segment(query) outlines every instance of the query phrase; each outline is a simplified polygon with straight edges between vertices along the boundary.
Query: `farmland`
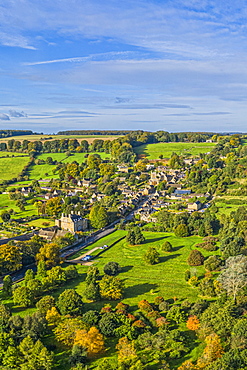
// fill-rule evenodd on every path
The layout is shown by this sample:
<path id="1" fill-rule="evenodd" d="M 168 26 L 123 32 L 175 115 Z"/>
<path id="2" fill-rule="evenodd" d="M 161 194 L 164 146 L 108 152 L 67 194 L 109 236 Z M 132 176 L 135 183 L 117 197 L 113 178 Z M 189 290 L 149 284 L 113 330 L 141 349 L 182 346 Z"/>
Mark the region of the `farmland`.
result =
<path id="1" fill-rule="evenodd" d="M 79 163 L 85 162 L 86 160 L 85 154 L 86 156 L 92 154 L 96 154 L 100 155 L 101 158 L 104 159 L 110 158 L 110 154 L 109 154 L 102 152 L 92 152 L 88 153 L 71 153 L 70 157 L 65 154 L 67 153 L 44 153 L 38 156 L 37 158 L 40 159 L 45 160 L 48 158 L 46 157 L 50 157 L 55 161 L 61 161 L 65 163 L 73 163 L 71 162 L 76 161 Z"/>
<path id="2" fill-rule="evenodd" d="M 26 157 L 17 157 L 1 158 L 0 173 L 0 180 L 8 180 L 12 178 L 17 177 L 25 165 L 27 165 L 30 159 L 27 155 Z"/>
<path id="3" fill-rule="evenodd" d="M 170 158 L 175 151 L 178 155 L 195 156 L 201 153 L 206 153 L 212 150 L 216 143 L 187 143 L 181 142 L 177 143 L 173 142 L 169 142 L 167 143 L 145 144 L 134 148 L 136 155 L 146 156 L 150 160 L 154 159 L 158 159 L 160 155 L 163 155 L 163 158 Z"/>
<path id="4" fill-rule="evenodd" d="M 117 135 L 118 136 L 110 135 L 42 135 L 38 134 L 36 135 L 29 135 L 13 136 L 5 138 L 0 138 L 0 142 L 8 142 L 8 140 L 14 140 L 21 141 L 25 140 L 32 141 L 40 141 L 44 142 L 50 140 L 73 139 L 77 139 L 80 143 L 83 139 L 84 140 L 88 141 L 89 144 L 93 142 L 95 139 L 108 140 L 113 140 L 121 136 Z"/>

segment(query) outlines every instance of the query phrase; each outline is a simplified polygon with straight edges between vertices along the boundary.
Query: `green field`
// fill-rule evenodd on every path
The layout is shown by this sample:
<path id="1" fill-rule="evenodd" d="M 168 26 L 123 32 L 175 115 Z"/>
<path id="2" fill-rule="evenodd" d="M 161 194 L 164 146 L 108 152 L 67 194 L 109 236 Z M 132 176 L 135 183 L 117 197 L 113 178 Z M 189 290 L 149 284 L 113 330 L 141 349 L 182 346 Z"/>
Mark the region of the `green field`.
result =
<path id="1" fill-rule="evenodd" d="M 0 158 L 3 157 L 7 156 L 12 157 L 12 156 L 16 157 L 17 156 L 21 157 L 24 156 L 28 156 L 28 153 L 13 152 L 5 151 L 0 151 Z"/>
<path id="2" fill-rule="evenodd" d="M 36 158 L 40 159 L 45 160 L 48 158 L 46 157 L 51 157 L 52 159 L 60 162 L 61 161 L 65 163 L 72 163 L 73 161 L 77 161 L 79 164 L 86 161 L 85 155 L 87 154 L 85 153 L 73 153 L 69 156 L 66 155 L 66 153 L 43 153 Z M 100 155 L 101 158 L 104 159 L 110 158 L 110 154 L 109 154 L 102 152 L 93 152 L 91 153 L 86 153 L 89 154 L 96 154 Z"/>
<path id="3" fill-rule="evenodd" d="M 122 268 L 122 272 L 118 276 L 125 281 L 126 291 L 123 301 L 135 307 L 140 300 L 145 299 L 152 301 L 155 296 L 160 295 L 166 299 L 175 297 L 180 298 L 187 298 L 193 300 L 197 299 L 197 290 L 188 286 L 184 278 L 185 272 L 189 267 L 186 261 L 193 246 L 198 243 L 201 242 L 202 238 L 195 236 L 184 238 L 175 237 L 173 233 L 165 233 L 143 232 L 146 240 L 143 244 L 136 246 L 130 246 L 124 239 L 95 259 L 94 264 L 99 268 L 101 273 L 103 273 L 103 267 L 107 262 L 112 261 L 118 262 Z M 151 266 L 146 264 L 143 260 L 143 256 L 150 245 L 153 246 L 159 251 L 161 258 L 161 263 Z M 124 232 L 119 230 L 112 234 L 91 245 L 87 250 L 93 249 L 94 247 L 112 243 L 112 241 L 122 237 Z M 170 241 L 175 250 L 170 253 L 162 252 L 162 246 L 165 241 Z M 85 288 L 85 284 L 82 280 L 76 287 L 78 293 L 82 294 Z M 200 266 L 196 268 L 199 277 L 205 273 L 204 267 Z M 99 303 L 89 304 L 92 308 L 101 305 L 107 302 L 101 302 Z M 81 265 L 80 269 L 83 273 L 87 271 L 87 267 Z M 205 257 L 212 254 L 203 250 L 202 252 Z"/>
<path id="4" fill-rule="evenodd" d="M 24 166 L 28 164 L 28 163 L 30 159 L 27 155 L 27 157 L 17 157 L 1 158 L 0 161 L 1 165 L 0 166 L 0 180 L 9 180 L 13 178 L 18 176 L 18 175 L 24 167 Z"/>
<path id="5" fill-rule="evenodd" d="M 13 219 L 15 219 L 37 215 L 37 209 L 34 205 L 30 204 L 30 202 L 31 201 L 27 200 L 27 205 L 25 205 L 25 211 L 21 212 L 20 213 L 19 207 L 18 207 L 15 205 L 16 201 L 14 200 L 10 200 L 8 194 L 0 194 L 0 214 L 3 210 L 7 210 L 12 209 L 15 211 L 15 214 L 10 217 Z"/>
<path id="6" fill-rule="evenodd" d="M 87 140 L 90 144 L 93 140 L 97 139 L 108 140 L 113 140 L 121 136 L 119 135 L 115 135 L 117 136 L 111 135 L 51 135 L 47 134 L 45 135 L 41 135 L 37 134 L 39 135 L 27 135 L 13 136 L 5 138 L 0 138 L 0 142 L 6 142 L 13 139 L 14 140 L 21 141 L 25 140 L 34 141 L 47 141 L 47 138 L 49 138 L 48 140 L 72 139 L 76 139 L 79 141 L 83 140 Z"/>
<path id="7" fill-rule="evenodd" d="M 29 170 L 29 176 L 30 180 L 50 179 L 53 178 L 55 179 L 60 177 L 59 176 L 57 173 L 55 175 L 52 170 L 56 168 L 56 165 L 51 165 L 47 164 L 37 165 L 35 164 L 31 166 Z"/>
<path id="8" fill-rule="evenodd" d="M 147 144 L 139 146 L 134 149 L 136 154 L 141 155 L 145 155 L 149 159 L 158 159 L 161 154 L 163 155 L 163 158 L 170 158 L 173 152 L 175 152 L 180 155 L 182 154 L 188 156 L 195 156 L 201 153 L 205 153 L 210 152 L 215 145 L 215 143 L 195 143 L 173 142 L 168 142 L 170 143 L 165 143 Z"/>

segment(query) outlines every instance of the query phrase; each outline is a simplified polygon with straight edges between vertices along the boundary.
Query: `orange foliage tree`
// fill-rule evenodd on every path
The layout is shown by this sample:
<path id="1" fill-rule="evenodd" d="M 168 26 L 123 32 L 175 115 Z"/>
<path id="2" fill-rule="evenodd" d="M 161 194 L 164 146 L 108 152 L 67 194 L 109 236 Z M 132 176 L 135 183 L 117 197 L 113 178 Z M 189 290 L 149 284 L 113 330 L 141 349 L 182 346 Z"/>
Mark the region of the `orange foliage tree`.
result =
<path id="1" fill-rule="evenodd" d="M 86 348 L 87 350 L 88 356 L 92 357 L 94 355 L 104 350 L 104 338 L 103 336 L 96 327 L 91 327 L 88 332 L 85 330 L 77 330 L 76 333 L 74 343 Z"/>
<path id="2" fill-rule="evenodd" d="M 220 337 L 216 334 L 214 333 L 209 335 L 205 338 L 206 346 L 201 357 L 198 359 L 197 364 L 197 368 L 199 369 L 203 369 L 208 365 L 222 356 L 223 352 L 223 348 L 220 342 Z"/>
<path id="3" fill-rule="evenodd" d="M 198 329 L 200 325 L 199 319 L 198 319 L 196 315 L 192 315 L 194 316 L 190 316 L 187 321 L 186 325 L 189 330 L 193 330 L 194 331 Z"/>

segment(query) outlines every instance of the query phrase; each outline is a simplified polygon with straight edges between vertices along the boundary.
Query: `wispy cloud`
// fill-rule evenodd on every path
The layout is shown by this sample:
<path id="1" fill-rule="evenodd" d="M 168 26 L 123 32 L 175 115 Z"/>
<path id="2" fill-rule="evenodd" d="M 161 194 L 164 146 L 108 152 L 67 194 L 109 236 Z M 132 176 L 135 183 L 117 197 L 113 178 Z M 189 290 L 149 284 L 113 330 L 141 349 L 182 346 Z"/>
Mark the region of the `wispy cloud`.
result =
<path id="1" fill-rule="evenodd" d="M 4 114 L 0 114 L 0 120 L 7 121 L 11 120 L 10 119 L 8 115 Z"/>

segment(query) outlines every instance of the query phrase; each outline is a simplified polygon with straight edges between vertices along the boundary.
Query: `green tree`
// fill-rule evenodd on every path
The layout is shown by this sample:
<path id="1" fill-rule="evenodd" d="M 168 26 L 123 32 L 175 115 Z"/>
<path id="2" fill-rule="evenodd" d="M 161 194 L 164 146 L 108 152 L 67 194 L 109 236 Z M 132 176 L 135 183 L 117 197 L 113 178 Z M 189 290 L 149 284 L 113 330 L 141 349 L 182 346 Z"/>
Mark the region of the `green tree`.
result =
<path id="1" fill-rule="evenodd" d="M 159 254 L 156 249 L 157 248 L 155 248 L 151 246 L 150 246 L 144 255 L 144 258 L 145 262 L 146 262 L 151 265 L 158 263 L 159 263 L 160 259 L 159 258 Z"/>
<path id="2" fill-rule="evenodd" d="M 13 296 L 14 304 L 19 306 L 28 307 L 32 305 L 34 301 L 34 297 L 33 293 L 29 288 L 25 287 L 17 287 L 13 292 Z"/>
<path id="3" fill-rule="evenodd" d="M 169 241 L 165 241 L 162 247 L 162 250 L 166 252 L 172 252 L 173 249 L 171 243 Z"/>
<path id="4" fill-rule="evenodd" d="M 89 219 L 93 228 L 100 229 L 105 227 L 108 223 L 108 215 L 106 209 L 102 206 L 97 204 L 92 207 L 90 212 L 89 215 Z"/>
<path id="5" fill-rule="evenodd" d="M 73 289 L 66 289 L 59 295 L 57 303 L 57 306 L 59 310 L 62 315 L 69 315 L 74 316 L 82 314 L 83 308 L 83 303 L 80 295 Z"/>
<path id="6" fill-rule="evenodd" d="M 204 260 L 204 258 L 201 252 L 195 249 L 191 251 L 189 256 L 187 260 L 188 264 L 191 266 L 199 266 L 203 264 Z"/>
<path id="7" fill-rule="evenodd" d="M 2 221 L 4 222 L 8 222 L 10 220 L 11 216 L 9 212 L 7 211 L 3 211 L 1 214 Z"/>
<path id="8" fill-rule="evenodd" d="M 189 236 L 189 233 L 187 225 L 183 224 L 179 224 L 176 228 L 175 226 L 174 232 L 177 237 L 185 237 Z"/>
<path id="9" fill-rule="evenodd" d="M 111 261 L 107 263 L 104 267 L 104 273 L 111 276 L 117 275 L 121 270 L 121 269 L 120 265 L 116 262 Z"/>
<path id="10" fill-rule="evenodd" d="M 13 283 L 12 278 L 10 275 L 6 275 L 3 280 L 3 290 L 2 288 L 3 294 L 7 297 L 11 297 L 12 295 L 12 287 Z"/>
<path id="11" fill-rule="evenodd" d="M 96 281 L 92 281 L 91 283 L 86 285 L 86 287 L 84 291 L 84 295 L 86 299 L 94 301 L 98 301 L 100 298 L 99 285 Z"/>
<path id="12" fill-rule="evenodd" d="M 55 306 L 55 301 L 54 297 L 53 297 L 49 295 L 45 295 L 47 296 L 43 296 L 36 304 L 36 306 L 38 310 L 41 314 L 46 315 L 47 311 L 51 309 L 51 308 Z"/>
<path id="13" fill-rule="evenodd" d="M 120 299 L 123 297 L 124 289 L 124 282 L 118 278 L 117 277 L 105 275 L 102 279 L 99 284 L 100 286 L 100 294 L 103 299 L 116 300 Z"/>
<path id="14" fill-rule="evenodd" d="M 95 282 L 100 279 L 99 278 L 100 276 L 98 267 L 94 266 L 89 266 L 87 273 L 86 280 L 86 284 L 88 285 L 92 283 L 93 282 Z"/>

